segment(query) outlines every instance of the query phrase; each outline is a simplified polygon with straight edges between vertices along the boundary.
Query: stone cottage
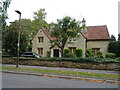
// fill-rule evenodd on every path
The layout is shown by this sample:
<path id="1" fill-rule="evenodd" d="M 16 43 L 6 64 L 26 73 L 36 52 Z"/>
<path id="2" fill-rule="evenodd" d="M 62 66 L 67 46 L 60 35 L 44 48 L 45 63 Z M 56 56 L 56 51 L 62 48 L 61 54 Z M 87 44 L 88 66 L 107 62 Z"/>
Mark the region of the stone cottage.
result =
<path id="1" fill-rule="evenodd" d="M 66 49 L 70 49 L 71 53 L 74 53 L 75 51 L 75 49 L 80 48 L 83 50 L 83 57 L 85 57 L 85 52 L 87 48 L 92 48 L 94 51 L 95 56 L 97 52 L 97 51 L 101 51 L 103 54 L 104 57 L 105 55 L 108 51 L 108 47 L 110 36 L 109 38 L 109 33 L 106 25 L 101 25 L 103 26 L 90 26 L 86 27 L 86 29 L 81 31 L 80 33 L 80 37 L 78 38 L 72 38 L 70 41 L 73 43 L 67 43 L 65 46 Z M 34 37 L 32 41 L 32 52 L 36 53 L 42 56 L 43 57 L 47 57 L 47 52 L 49 51 L 51 52 L 50 57 L 61 57 L 60 49 L 56 46 L 53 46 L 50 42 L 51 40 L 55 40 L 55 38 L 50 36 L 50 30 L 44 28 L 40 28 Z"/>

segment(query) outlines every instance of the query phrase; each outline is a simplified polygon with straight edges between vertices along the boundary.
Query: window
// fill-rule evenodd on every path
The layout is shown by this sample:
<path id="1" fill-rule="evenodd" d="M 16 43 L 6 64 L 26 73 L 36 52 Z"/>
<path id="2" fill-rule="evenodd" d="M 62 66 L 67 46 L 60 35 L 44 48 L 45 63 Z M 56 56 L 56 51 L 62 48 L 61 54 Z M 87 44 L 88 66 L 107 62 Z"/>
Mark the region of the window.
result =
<path id="1" fill-rule="evenodd" d="M 94 55 L 96 56 L 98 51 L 100 51 L 100 48 L 92 48 L 94 51 Z"/>
<path id="2" fill-rule="evenodd" d="M 38 37 L 38 41 L 39 43 L 43 43 L 43 37 Z"/>
<path id="3" fill-rule="evenodd" d="M 70 42 L 75 42 L 76 40 L 76 38 L 71 38 L 67 40 Z"/>
<path id="4" fill-rule="evenodd" d="M 71 53 L 75 53 L 76 49 L 76 47 L 69 47 Z"/>
<path id="5" fill-rule="evenodd" d="M 43 53 L 43 48 L 38 48 L 38 54 L 42 55 Z"/>

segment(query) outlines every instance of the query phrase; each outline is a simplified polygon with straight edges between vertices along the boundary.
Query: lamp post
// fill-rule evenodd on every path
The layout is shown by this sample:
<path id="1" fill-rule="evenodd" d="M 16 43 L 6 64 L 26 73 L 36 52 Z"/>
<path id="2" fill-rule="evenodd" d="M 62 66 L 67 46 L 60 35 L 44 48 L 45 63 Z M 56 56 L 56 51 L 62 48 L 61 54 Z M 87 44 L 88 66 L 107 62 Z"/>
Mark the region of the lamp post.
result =
<path id="1" fill-rule="evenodd" d="M 19 14 L 19 23 L 18 36 L 18 42 L 17 47 L 18 45 L 17 52 L 17 59 L 16 68 L 20 67 L 19 66 L 19 55 L 20 43 L 20 37 L 21 25 L 20 20 L 21 22 L 21 12 L 17 10 L 14 11 Z"/>

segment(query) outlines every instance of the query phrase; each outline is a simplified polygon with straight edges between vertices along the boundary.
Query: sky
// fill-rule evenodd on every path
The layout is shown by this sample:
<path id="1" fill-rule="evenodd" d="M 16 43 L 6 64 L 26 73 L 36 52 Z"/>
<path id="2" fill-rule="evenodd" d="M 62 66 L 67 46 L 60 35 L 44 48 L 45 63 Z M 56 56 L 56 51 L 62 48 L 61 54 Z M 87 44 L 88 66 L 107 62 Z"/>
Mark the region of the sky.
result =
<path id="1" fill-rule="evenodd" d="M 46 14 L 47 12 L 46 21 L 49 23 L 53 22 L 57 22 L 57 19 L 61 19 L 66 16 L 69 16 L 76 19 L 81 21 L 83 17 L 84 18 L 85 18 L 87 27 L 88 26 L 96 26 L 107 25 L 108 30 L 110 35 L 113 34 L 117 39 L 118 31 L 118 3 L 120 0 L 12 0 L 9 8 L 8 9 L 8 15 L 9 19 L 7 21 L 8 23 L 14 21 L 14 20 L 18 20 L 19 16 L 15 11 L 15 10 L 19 10 L 22 14 L 22 18 L 30 19 L 33 20 L 33 13 L 41 8 L 45 8 Z"/>

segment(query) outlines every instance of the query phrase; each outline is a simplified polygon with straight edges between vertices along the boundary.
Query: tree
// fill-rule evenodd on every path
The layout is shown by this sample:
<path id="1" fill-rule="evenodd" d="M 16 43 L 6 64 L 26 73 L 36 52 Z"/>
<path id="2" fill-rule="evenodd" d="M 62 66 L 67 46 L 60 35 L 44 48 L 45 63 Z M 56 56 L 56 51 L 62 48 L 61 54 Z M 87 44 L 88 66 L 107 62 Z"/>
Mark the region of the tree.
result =
<path id="1" fill-rule="evenodd" d="M 120 41 L 120 32 L 118 35 L 118 41 Z"/>
<path id="2" fill-rule="evenodd" d="M 2 28 L 4 31 L 6 24 L 6 20 L 8 17 L 7 12 L 7 8 L 8 8 L 11 1 L 12 0 L 2 0 L 4 1 L 0 2 L 1 6 L 0 7 L 0 14 L 2 18 Z"/>
<path id="3" fill-rule="evenodd" d="M 111 35 L 110 41 L 116 41 L 116 39 L 114 35 Z"/>
<path id="4" fill-rule="evenodd" d="M 49 26 L 47 22 L 45 21 L 47 13 L 46 14 L 45 9 L 39 9 L 38 11 L 34 12 L 33 11 L 33 16 L 34 20 L 32 21 L 33 23 L 33 29 L 34 31 L 38 31 L 40 27 L 49 28 Z"/>
<path id="5" fill-rule="evenodd" d="M 111 54 L 112 53 L 116 54 L 117 57 L 120 57 L 120 34 L 118 34 L 118 40 L 116 42 L 115 37 L 111 37 L 114 39 L 111 39 L 109 45 L 108 50 Z"/>
<path id="6" fill-rule="evenodd" d="M 52 24 L 52 29 L 51 36 L 56 38 L 56 40 L 52 40 L 51 43 L 53 43 L 53 44 L 58 46 L 60 49 L 62 58 L 64 55 L 63 55 L 65 44 L 67 43 L 68 39 L 77 37 L 78 36 L 80 35 L 77 33 L 80 33 L 80 30 L 84 27 L 80 27 L 80 22 L 76 21 L 77 20 L 70 18 L 72 17 L 67 16 L 62 19 L 58 19 L 56 24 Z"/>
<path id="7" fill-rule="evenodd" d="M 15 20 L 17 21 L 11 22 L 12 23 L 8 26 L 7 26 L 3 32 L 3 36 L 2 34 L 3 40 L 3 46 L 4 54 L 13 55 L 11 56 L 16 56 L 18 39 L 18 31 L 19 21 Z M 30 40 L 30 35 L 32 31 L 31 27 L 32 29 L 32 21 L 29 19 L 22 19 L 21 22 L 21 30 L 20 45 L 20 54 L 26 51 L 27 51 L 28 43 L 30 41 L 29 38 Z"/>

